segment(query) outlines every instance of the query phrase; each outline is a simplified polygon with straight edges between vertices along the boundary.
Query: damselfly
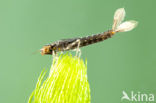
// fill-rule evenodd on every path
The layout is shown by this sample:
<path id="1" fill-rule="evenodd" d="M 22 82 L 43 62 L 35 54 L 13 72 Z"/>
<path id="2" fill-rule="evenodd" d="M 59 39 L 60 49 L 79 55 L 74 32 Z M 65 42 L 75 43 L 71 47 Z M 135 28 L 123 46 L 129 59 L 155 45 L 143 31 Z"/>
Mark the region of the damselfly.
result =
<path id="1" fill-rule="evenodd" d="M 47 54 L 51 54 L 56 53 L 60 51 L 65 51 L 72 50 L 77 48 L 86 46 L 92 44 L 105 40 L 112 37 L 115 33 L 120 32 L 124 32 L 129 31 L 136 27 L 137 23 L 136 21 L 132 20 L 123 22 L 122 24 L 122 22 L 125 16 L 125 12 L 124 8 L 119 8 L 121 9 L 117 9 L 114 15 L 114 20 L 113 22 L 112 29 L 102 33 L 80 38 L 66 39 L 65 39 L 55 42 L 54 43 L 43 46 L 42 50 L 41 48 L 41 53 L 42 55 Z"/>

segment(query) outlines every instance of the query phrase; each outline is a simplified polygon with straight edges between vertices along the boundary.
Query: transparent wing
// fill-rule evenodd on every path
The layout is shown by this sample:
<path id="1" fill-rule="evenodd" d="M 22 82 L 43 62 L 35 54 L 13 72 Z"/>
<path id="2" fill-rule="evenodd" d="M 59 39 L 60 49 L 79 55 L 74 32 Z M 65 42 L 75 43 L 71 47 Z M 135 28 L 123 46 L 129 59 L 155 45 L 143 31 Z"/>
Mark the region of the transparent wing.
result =
<path id="1" fill-rule="evenodd" d="M 62 42 L 66 42 L 71 43 L 77 40 L 78 39 L 80 38 L 74 38 L 72 39 L 62 39 L 56 42 L 60 42 L 58 43 Z"/>
<path id="2" fill-rule="evenodd" d="M 124 32 L 129 31 L 133 29 L 137 26 L 138 22 L 133 20 L 128 21 L 124 22 L 123 23 L 119 25 L 115 31 L 118 32 Z"/>
<path id="3" fill-rule="evenodd" d="M 120 8 L 118 9 L 117 9 L 114 15 L 114 19 L 112 29 L 114 32 L 115 30 L 119 24 L 123 21 L 125 16 L 125 12 L 124 8 Z"/>

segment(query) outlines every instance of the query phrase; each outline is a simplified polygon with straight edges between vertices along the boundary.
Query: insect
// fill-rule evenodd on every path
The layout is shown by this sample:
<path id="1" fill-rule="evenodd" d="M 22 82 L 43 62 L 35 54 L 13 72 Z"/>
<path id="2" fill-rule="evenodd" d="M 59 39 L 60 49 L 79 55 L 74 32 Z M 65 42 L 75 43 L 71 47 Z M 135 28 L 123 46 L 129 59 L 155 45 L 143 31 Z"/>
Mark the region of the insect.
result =
<path id="1" fill-rule="evenodd" d="M 136 27 L 137 23 L 138 25 L 137 21 L 132 20 L 123 22 L 122 24 L 122 22 L 125 16 L 125 12 L 124 8 L 120 8 L 118 9 L 117 9 L 114 15 L 114 19 L 112 27 L 112 29 L 102 33 L 80 38 L 66 39 L 60 40 L 56 42 L 43 46 L 44 47 L 40 50 L 42 55 L 50 54 L 51 55 L 58 52 L 62 51 L 66 51 L 75 49 L 81 47 L 82 47 L 96 43 L 107 39 L 112 37 L 115 34 L 119 32 L 124 32 L 129 31 Z"/>

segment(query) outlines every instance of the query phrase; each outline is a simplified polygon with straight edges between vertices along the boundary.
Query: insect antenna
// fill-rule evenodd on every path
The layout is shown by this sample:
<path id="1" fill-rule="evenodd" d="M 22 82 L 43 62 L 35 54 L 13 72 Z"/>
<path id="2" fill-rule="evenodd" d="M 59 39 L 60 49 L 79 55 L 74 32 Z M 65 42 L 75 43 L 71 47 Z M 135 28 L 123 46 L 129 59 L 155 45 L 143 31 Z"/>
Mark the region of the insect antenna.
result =
<path id="1" fill-rule="evenodd" d="M 41 50 L 37 50 L 33 52 L 30 54 L 34 55 L 41 52 L 39 51 Z"/>

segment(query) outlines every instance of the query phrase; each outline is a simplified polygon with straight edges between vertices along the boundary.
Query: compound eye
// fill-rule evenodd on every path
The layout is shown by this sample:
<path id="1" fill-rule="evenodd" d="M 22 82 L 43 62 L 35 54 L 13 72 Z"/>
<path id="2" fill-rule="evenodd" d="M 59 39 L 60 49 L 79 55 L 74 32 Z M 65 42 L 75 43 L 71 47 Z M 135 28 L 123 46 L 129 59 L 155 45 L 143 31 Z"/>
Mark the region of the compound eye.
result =
<path id="1" fill-rule="evenodd" d="M 44 54 L 42 55 L 46 54 L 50 54 L 51 52 L 51 47 L 49 46 L 45 46 L 41 49 L 40 50 L 41 54 Z"/>
<path id="2" fill-rule="evenodd" d="M 44 52 L 46 53 L 47 52 L 47 48 L 45 48 Z"/>

